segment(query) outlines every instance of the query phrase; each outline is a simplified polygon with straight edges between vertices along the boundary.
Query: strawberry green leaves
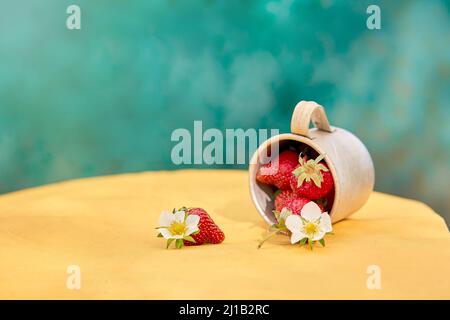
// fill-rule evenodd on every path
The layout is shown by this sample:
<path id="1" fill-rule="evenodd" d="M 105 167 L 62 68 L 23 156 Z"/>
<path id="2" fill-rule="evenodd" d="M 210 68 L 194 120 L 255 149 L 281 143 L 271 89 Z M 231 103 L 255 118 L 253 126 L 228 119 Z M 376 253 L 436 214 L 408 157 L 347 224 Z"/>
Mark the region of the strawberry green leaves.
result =
<path id="1" fill-rule="evenodd" d="M 313 159 L 307 160 L 300 155 L 299 160 L 300 165 L 292 172 L 297 178 L 297 185 L 298 187 L 302 186 L 303 182 L 309 182 L 312 180 L 316 186 L 320 188 L 323 181 L 323 177 L 322 172 L 329 172 L 328 168 L 320 162 L 324 159 L 324 154 L 320 154 L 314 161 Z"/>

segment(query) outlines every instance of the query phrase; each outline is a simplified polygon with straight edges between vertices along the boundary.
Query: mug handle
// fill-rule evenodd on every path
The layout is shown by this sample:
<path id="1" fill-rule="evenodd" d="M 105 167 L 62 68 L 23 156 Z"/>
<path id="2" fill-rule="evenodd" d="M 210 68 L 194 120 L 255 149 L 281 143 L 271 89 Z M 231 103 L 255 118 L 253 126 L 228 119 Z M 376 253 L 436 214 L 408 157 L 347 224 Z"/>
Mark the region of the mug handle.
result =
<path id="1" fill-rule="evenodd" d="M 298 134 L 304 136 L 309 137 L 309 127 L 311 120 L 317 129 L 331 133 L 335 130 L 330 126 L 324 108 L 320 105 L 313 101 L 300 101 L 296 106 L 293 112 L 291 123 L 291 133 Z"/>

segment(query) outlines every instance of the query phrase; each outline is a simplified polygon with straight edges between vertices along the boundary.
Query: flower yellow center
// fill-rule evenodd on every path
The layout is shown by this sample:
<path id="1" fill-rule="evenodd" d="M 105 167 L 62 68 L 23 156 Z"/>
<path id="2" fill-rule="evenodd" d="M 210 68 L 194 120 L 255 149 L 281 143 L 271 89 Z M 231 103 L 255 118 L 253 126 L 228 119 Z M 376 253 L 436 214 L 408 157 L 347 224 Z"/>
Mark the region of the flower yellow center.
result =
<path id="1" fill-rule="evenodd" d="M 309 236 L 311 235 L 311 236 L 317 233 L 318 232 L 318 228 L 317 224 L 316 224 L 312 222 L 307 222 L 304 227 L 304 228 L 305 233 Z"/>
<path id="2" fill-rule="evenodd" d="M 184 222 L 182 223 L 175 221 L 169 226 L 168 231 L 173 235 L 182 235 L 186 232 L 187 228 L 185 223 Z"/>

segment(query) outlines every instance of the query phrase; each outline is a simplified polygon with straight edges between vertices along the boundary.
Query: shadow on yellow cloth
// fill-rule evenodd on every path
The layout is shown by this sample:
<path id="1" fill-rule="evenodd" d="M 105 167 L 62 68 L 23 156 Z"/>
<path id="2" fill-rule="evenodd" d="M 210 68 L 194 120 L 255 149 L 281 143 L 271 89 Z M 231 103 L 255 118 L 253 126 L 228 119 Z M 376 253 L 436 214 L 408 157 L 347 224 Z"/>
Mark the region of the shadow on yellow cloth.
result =
<path id="1" fill-rule="evenodd" d="M 334 235 L 328 237 L 326 249 L 318 247 L 311 252 L 305 248 L 289 245 L 289 237 L 279 236 L 259 250 L 255 249 L 267 227 L 254 208 L 250 200 L 246 171 L 189 170 L 183 171 L 142 173 L 78 180 L 21 191 L 0 197 L 0 298 L 117 299 L 262 299 L 370 298 L 379 299 L 404 298 L 450 298 L 450 236 L 443 219 L 422 203 L 374 192 L 365 207 L 348 219 L 334 225 Z M 156 237 L 155 227 L 161 210 L 183 206 L 200 206 L 206 209 L 225 232 L 226 238 L 224 244 L 166 250 L 164 240 Z M 78 265 L 81 269 L 81 290 L 69 290 L 66 286 L 68 265 Z M 381 269 L 381 290 L 369 290 L 367 268 L 375 264 Z"/>

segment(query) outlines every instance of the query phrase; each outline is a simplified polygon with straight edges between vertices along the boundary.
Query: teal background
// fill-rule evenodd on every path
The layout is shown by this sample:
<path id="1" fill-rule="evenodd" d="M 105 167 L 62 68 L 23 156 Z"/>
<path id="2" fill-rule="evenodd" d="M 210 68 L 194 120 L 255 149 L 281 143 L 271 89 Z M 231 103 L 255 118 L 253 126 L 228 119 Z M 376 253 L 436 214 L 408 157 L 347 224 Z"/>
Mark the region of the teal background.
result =
<path id="1" fill-rule="evenodd" d="M 145 170 L 175 169 L 169 156 L 174 143 L 169 140 L 175 128 L 192 128 L 194 120 L 202 120 L 204 128 L 276 128 L 288 132 L 292 108 L 299 99 L 315 100 L 325 106 L 332 124 L 346 128 L 361 138 L 370 150 L 376 166 L 376 190 L 422 200 L 448 219 L 450 215 L 450 1 L 336 1 L 330 0 L 274 1 L 171 1 L 3 0 L 0 5 L 0 192 L 4 193 L 24 188 L 72 178 Z M 66 29 L 66 7 L 74 3 L 81 7 L 82 30 Z M 366 8 L 370 3 L 381 6 L 382 30 L 368 30 Z"/>

